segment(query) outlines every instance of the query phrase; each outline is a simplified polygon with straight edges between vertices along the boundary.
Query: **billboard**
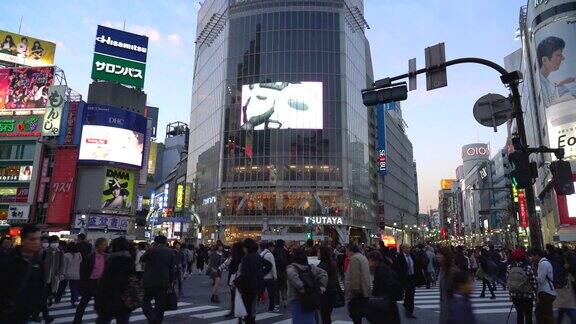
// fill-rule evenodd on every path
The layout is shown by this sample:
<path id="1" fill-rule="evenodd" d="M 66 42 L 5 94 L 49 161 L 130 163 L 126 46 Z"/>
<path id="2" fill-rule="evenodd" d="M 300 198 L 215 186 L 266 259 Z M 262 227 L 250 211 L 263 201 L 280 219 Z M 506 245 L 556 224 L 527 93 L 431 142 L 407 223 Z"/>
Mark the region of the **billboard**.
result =
<path id="1" fill-rule="evenodd" d="M 32 175 L 33 165 L 23 165 L 19 166 L 15 165 L 10 166 L 0 166 L 0 182 L 27 182 L 31 181 Z"/>
<path id="2" fill-rule="evenodd" d="M 481 143 L 476 143 L 472 144 L 469 144 L 462 147 L 462 157 L 463 161 L 471 160 L 472 159 L 485 158 L 489 158 L 490 156 L 490 151 L 488 145 L 489 144 Z"/>
<path id="3" fill-rule="evenodd" d="M 88 215 L 87 219 L 82 219 L 82 215 L 78 214 L 74 216 L 74 229 L 106 229 L 111 230 L 126 231 L 130 222 L 130 218 L 126 217 L 111 215 Z"/>
<path id="4" fill-rule="evenodd" d="M 550 147 L 565 148 L 565 160 L 576 160 L 576 15 L 556 20 L 537 29 L 534 33 L 534 39 L 536 64 L 540 89 L 539 94 L 546 111 L 545 115 L 547 120 L 549 143 Z"/>
<path id="5" fill-rule="evenodd" d="M 17 115 L 13 116 L 0 116 L 0 137 L 41 137 L 41 132 L 40 130 L 42 121 L 42 117 L 34 115 L 28 116 L 20 116 Z"/>
<path id="6" fill-rule="evenodd" d="M 141 166 L 144 149 L 144 144 L 147 122 L 146 118 L 134 112 L 109 106 L 88 104 L 85 108 L 83 118 L 84 122 L 80 144 L 80 150 L 79 159 L 85 161 L 90 161 L 113 162 L 137 166 Z"/>
<path id="7" fill-rule="evenodd" d="M 63 85 L 56 86 L 51 86 L 49 89 L 49 97 L 47 109 L 44 116 L 43 124 L 41 132 L 43 136 L 58 136 L 60 132 L 60 127 L 62 120 L 63 106 L 66 100 L 66 93 L 67 87 Z"/>
<path id="8" fill-rule="evenodd" d="M 8 209 L 8 223 L 14 224 L 17 223 L 27 223 L 29 215 L 30 207 L 29 205 L 10 205 Z"/>
<path id="9" fill-rule="evenodd" d="M 33 68 L 25 67 L 23 68 L 0 68 L 0 110 L 7 109 L 25 109 L 44 108 L 48 105 L 49 95 L 49 89 L 54 80 L 54 67 L 35 67 Z"/>
<path id="10" fill-rule="evenodd" d="M 99 80 L 110 81 L 133 86 L 143 89 L 145 73 L 145 66 L 147 55 L 148 37 L 127 32 L 99 25 L 97 31 L 94 56 L 92 68 L 92 79 Z"/>
<path id="11" fill-rule="evenodd" d="M 296 83 L 284 82 L 274 82 L 272 83 L 261 83 L 245 85 L 242 86 L 242 110 L 240 116 L 241 128 L 245 130 L 260 130 L 269 128 L 278 129 L 323 129 L 323 91 L 322 82 L 300 82 Z"/>
<path id="12" fill-rule="evenodd" d="M 130 214 L 132 205 L 132 201 L 135 194 L 134 187 L 134 172 L 128 170 L 113 168 L 107 168 L 106 170 L 102 193 L 102 204 L 101 209 L 109 212 Z"/>
<path id="13" fill-rule="evenodd" d="M 147 171 L 148 175 L 153 176 L 155 175 L 156 171 L 156 166 L 158 154 L 158 143 L 154 142 L 149 142 L 150 147 L 148 160 Z"/>
<path id="14" fill-rule="evenodd" d="M 15 202 L 22 203 L 26 203 L 28 199 L 29 192 L 29 188 L 4 187 L 0 188 L 0 202 L 5 203 L 10 203 Z"/>
<path id="15" fill-rule="evenodd" d="M 454 180 L 455 182 L 456 180 L 454 179 L 441 179 L 441 183 L 440 186 L 442 190 L 452 190 Z"/>
<path id="16" fill-rule="evenodd" d="M 46 223 L 55 224 L 68 224 L 71 220 L 71 214 L 74 198 L 76 170 L 76 166 L 78 157 L 78 148 L 58 148 L 55 154 L 54 161 L 54 167 L 50 181 L 50 189 L 48 201 L 48 206 L 46 219 Z"/>
<path id="17" fill-rule="evenodd" d="M 0 29 L 0 39 L 2 42 L 0 46 L 0 61 L 27 66 L 40 66 L 53 65 L 54 63 L 56 44 L 52 42 L 46 41 L 15 33 L 11 33 Z"/>

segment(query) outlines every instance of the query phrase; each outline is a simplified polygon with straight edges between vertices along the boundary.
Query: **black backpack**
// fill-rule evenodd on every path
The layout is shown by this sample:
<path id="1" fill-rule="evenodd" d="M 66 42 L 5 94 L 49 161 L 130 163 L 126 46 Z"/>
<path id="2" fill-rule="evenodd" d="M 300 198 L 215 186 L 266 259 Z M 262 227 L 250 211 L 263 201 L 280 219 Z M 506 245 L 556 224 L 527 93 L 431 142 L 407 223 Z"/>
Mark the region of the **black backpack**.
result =
<path id="1" fill-rule="evenodd" d="M 282 247 L 281 251 L 280 249 L 275 250 L 274 256 L 275 258 L 276 268 L 278 272 L 285 272 L 288 264 L 288 261 L 286 253 Z"/>
<path id="2" fill-rule="evenodd" d="M 257 283 L 257 285 L 258 293 L 262 293 L 265 289 L 265 284 L 264 277 L 271 271 L 272 267 L 272 266 L 271 262 L 270 262 L 264 258 L 262 256 L 258 255 L 258 267 L 255 272 Z"/>
<path id="3" fill-rule="evenodd" d="M 551 265 L 552 265 L 553 271 L 553 278 L 552 282 L 555 289 L 560 289 L 565 287 L 568 283 L 567 273 L 565 269 L 563 264 L 556 259 L 551 259 L 553 260 L 548 260 Z M 551 280 L 548 277 L 547 280 Z"/>
<path id="4" fill-rule="evenodd" d="M 320 305 L 321 295 L 320 286 L 318 281 L 312 272 L 310 265 L 306 269 L 302 270 L 296 266 L 294 266 L 298 273 L 299 278 L 303 284 L 304 293 L 298 293 L 298 298 L 300 302 L 303 312 L 306 313 L 314 311 L 320 309 Z"/>

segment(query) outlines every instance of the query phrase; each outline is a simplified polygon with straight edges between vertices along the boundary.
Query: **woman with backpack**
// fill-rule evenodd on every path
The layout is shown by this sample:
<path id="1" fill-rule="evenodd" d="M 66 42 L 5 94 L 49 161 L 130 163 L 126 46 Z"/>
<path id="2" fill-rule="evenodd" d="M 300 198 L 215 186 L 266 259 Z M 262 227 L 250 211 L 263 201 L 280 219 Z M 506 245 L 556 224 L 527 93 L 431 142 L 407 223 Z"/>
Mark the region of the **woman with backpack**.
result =
<path id="1" fill-rule="evenodd" d="M 338 279 L 338 272 L 333 257 L 332 249 L 327 246 L 320 247 L 318 257 L 320 262 L 317 266 L 327 272 L 328 278 L 328 282 L 325 293 L 321 297 L 320 315 L 323 324 L 328 324 L 332 323 L 331 316 L 332 311 L 336 304 L 336 300 L 337 294 L 342 294 Z"/>
<path id="2" fill-rule="evenodd" d="M 316 311 L 320 309 L 320 303 L 321 295 L 326 291 L 326 287 L 328 283 L 328 274 L 322 269 L 313 265 L 309 265 L 306 253 L 302 248 L 298 248 L 293 251 L 291 258 L 292 263 L 287 268 L 287 275 L 289 287 L 288 298 L 291 307 L 293 323 L 306 324 L 316 324 Z"/>
<path id="3" fill-rule="evenodd" d="M 532 315 L 533 305 L 537 284 L 535 279 L 533 270 L 525 255 L 525 250 L 518 248 L 512 251 L 512 259 L 507 271 L 507 278 L 509 294 L 517 313 L 517 324 L 532 323 Z"/>

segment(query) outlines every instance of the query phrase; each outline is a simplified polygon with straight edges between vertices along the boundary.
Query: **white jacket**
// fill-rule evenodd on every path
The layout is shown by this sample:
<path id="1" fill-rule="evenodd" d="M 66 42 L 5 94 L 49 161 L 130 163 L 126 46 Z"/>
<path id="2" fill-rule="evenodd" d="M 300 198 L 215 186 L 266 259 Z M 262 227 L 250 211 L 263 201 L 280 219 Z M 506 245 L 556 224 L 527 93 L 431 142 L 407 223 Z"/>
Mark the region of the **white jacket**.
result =
<path id="1" fill-rule="evenodd" d="M 263 277 L 266 281 L 268 279 L 272 279 L 276 280 L 277 278 L 277 274 L 274 256 L 273 255 L 268 249 L 264 249 L 261 253 L 261 255 L 265 260 L 269 261 L 272 265 L 271 271 Z"/>

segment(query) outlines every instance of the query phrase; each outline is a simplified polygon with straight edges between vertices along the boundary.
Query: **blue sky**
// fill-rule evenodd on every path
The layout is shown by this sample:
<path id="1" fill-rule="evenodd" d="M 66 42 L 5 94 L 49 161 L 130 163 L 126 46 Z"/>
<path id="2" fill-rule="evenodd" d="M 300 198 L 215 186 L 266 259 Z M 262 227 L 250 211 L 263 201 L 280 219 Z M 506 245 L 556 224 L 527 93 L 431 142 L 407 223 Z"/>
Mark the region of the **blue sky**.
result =
<path id="1" fill-rule="evenodd" d="M 65 72 L 69 86 L 86 96 L 89 83 L 96 26 L 100 24 L 121 28 L 125 25 L 126 30 L 149 36 L 150 40 L 145 86 L 149 105 L 160 107 L 159 138 L 163 138 L 166 123 L 178 120 L 188 123 L 191 97 L 196 16 L 198 0 L 167 0 L 163 1 L 141 0 L 56 0 L 48 1 L 26 0 L 1 0 L 0 11 L 4 13 L 0 29 L 16 32 L 22 16 L 21 34 L 57 42 L 56 62 Z M 408 59 L 416 56 L 419 68 L 424 65 L 424 48 L 442 41 L 446 43 L 447 59 L 469 56 L 488 58 L 502 64 L 503 57 L 520 46 L 519 42 L 514 40 L 520 6 L 525 4 L 526 0 L 365 0 L 366 18 L 371 28 L 367 33 L 371 46 L 376 78 L 406 73 Z M 496 72 L 481 66 L 470 65 L 448 68 L 448 87 L 429 92 L 425 92 L 425 78 L 419 78 L 418 90 L 409 93 L 409 99 L 403 103 L 404 118 L 409 127 L 407 131 L 414 146 L 415 158 L 418 164 L 420 211 L 426 211 L 429 206 L 436 207 L 440 179 L 454 177 L 454 170 L 461 163 L 460 146 L 473 142 L 490 142 L 493 152 L 504 145 L 505 129 L 501 127 L 497 133 L 476 123 L 472 115 L 472 106 L 479 97 L 489 92 L 507 94 L 506 90 L 500 83 Z"/>

